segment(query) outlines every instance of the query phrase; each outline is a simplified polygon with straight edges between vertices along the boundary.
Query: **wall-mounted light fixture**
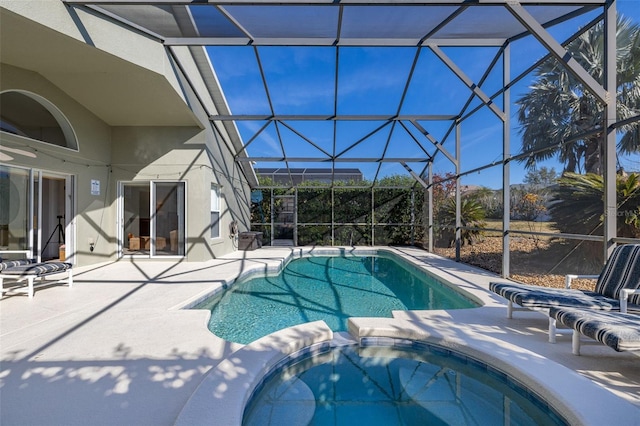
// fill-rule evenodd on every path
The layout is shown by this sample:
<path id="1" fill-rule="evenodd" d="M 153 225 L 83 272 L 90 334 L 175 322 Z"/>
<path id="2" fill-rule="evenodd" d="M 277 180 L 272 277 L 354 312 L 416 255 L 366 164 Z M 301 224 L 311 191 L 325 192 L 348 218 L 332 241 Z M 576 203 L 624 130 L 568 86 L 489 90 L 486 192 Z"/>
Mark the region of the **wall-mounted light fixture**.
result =
<path id="1" fill-rule="evenodd" d="M 95 243 L 94 238 L 90 237 L 89 236 L 88 241 L 90 252 L 93 252 L 95 247 Z"/>

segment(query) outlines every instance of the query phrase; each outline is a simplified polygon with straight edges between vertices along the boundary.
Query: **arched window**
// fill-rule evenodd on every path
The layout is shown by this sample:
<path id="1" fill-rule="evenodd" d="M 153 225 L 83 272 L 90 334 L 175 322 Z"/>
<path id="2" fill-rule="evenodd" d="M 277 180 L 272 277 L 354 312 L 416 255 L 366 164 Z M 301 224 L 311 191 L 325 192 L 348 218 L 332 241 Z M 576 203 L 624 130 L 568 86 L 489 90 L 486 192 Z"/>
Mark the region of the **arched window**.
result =
<path id="1" fill-rule="evenodd" d="M 0 93 L 0 130 L 12 134 L 71 149 L 78 150 L 77 138 L 69 122 L 59 109 L 45 98 L 26 91 L 13 90 Z"/>

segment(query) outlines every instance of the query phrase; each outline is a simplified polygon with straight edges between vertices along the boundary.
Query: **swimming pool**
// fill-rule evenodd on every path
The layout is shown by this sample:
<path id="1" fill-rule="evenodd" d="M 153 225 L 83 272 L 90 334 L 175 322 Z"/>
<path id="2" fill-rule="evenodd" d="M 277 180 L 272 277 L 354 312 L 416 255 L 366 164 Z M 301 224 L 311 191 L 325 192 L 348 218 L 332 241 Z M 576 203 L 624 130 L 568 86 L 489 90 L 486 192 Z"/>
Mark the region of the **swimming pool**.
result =
<path id="1" fill-rule="evenodd" d="M 433 277 L 402 264 L 391 255 L 370 256 L 313 256 L 292 260 L 279 275 L 256 277 L 240 281 L 222 293 L 199 304 L 193 308 L 210 310 L 209 330 L 225 340 L 246 344 L 280 329 L 315 320 L 324 320 L 333 331 L 346 331 L 348 317 L 390 317 L 394 310 L 460 309 L 478 307 L 476 303 Z"/>
<path id="2" fill-rule="evenodd" d="M 249 274 L 259 273 L 256 269 L 276 274 L 289 259 L 307 255 L 322 255 L 336 253 L 369 255 L 392 253 L 421 273 L 436 275 L 448 286 L 459 288 L 482 307 L 444 312 L 401 312 L 391 318 L 370 317 L 349 319 L 348 333 L 334 333 L 321 321 L 306 323 L 283 329 L 241 347 L 227 356 L 210 371 L 180 412 L 175 426 L 190 426 L 194 424 L 242 424 L 247 402 L 269 373 L 288 363 L 302 352 L 314 352 L 319 345 L 339 346 L 347 339 L 364 346 L 397 346 L 399 341 L 408 341 L 433 344 L 484 363 L 489 371 L 502 371 L 519 383 L 524 384 L 527 391 L 540 396 L 570 424 L 597 426 L 605 424 L 627 424 L 629 419 L 637 419 L 637 406 L 569 368 L 511 342 L 512 333 L 505 333 L 501 326 L 503 315 L 494 315 L 498 306 L 501 314 L 504 305 L 495 301 L 483 284 L 491 278 L 469 267 L 416 250 L 391 248 L 342 249 L 337 247 L 332 250 L 312 248 L 288 251 L 280 258 L 273 256 L 252 263 L 251 259 L 243 260 L 242 270 L 233 274 L 245 278 Z M 212 294 L 203 293 L 186 302 L 182 308 L 190 308 Z M 484 316 L 495 319 L 495 326 L 487 325 Z M 494 336 L 491 330 L 501 330 Z"/>
<path id="3" fill-rule="evenodd" d="M 568 424 L 546 402 L 503 373 L 479 361 L 440 347 L 418 342 L 402 347 L 360 347 L 356 345 L 340 346 L 295 360 L 269 374 L 256 390 L 245 411 L 243 425 L 313 424 L 318 425 L 359 424 L 376 425 L 415 425 L 419 424 L 440 425 L 464 424 L 559 425 Z"/>

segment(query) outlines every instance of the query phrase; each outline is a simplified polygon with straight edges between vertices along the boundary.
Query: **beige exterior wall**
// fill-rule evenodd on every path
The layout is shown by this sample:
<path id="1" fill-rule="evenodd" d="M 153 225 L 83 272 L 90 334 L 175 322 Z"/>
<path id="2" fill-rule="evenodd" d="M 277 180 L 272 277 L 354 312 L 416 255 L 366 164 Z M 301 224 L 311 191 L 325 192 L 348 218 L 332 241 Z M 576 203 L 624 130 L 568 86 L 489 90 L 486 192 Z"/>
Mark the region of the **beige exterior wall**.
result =
<path id="1" fill-rule="evenodd" d="M 36 23 L 44 28 L 49 29 L 81 44 L 90 45 L 96 50 L 113 56 L 113 67 L 120 60 L 128 63 L 162 75 L 174 89 L 176 93 L 180 93 L 178 80 L 173 71 L 162 45 L 155 40 L 106 21 L 100 17 L 80 8 L 69 9 L 61 0 L 0 0 L 0 7 Z M 47 55 L 47 61 L 53 66 L 67 68 L 67 76 L 73 76 L 75 72 L 74 63 L 68 62 L 62 52 L 50 52 L 57 54 Z M 69 40 L 67 48 L 71 51 L 78 49 L 78 45 Z M 109 70 L 102 68 L 102 73 Z"/>
<path id="2" fill-rule="evenodd" d="M 216 132 L 208 120 L 208 112 L 203 109 L 184 78 L 175 72 L 169 55 L 160 43 L 80 11 L 78 15 L 84 27 L 82 32 L 65 6 L 59 1 L 0 1 L 2 25 L 0 29 L 0 91 L 21 90 L 41 96 L 56 106 L 70 122 L 78 139 L 79 151 L 75 151 L 0 132 L 0 144 L 15 153 L 0 157 L 2 164 L 30 168 L 74 176 L 76 184 L 74 217 L 76 253 L 66 253 L 77 266 L 115 260 L 117 256 L 118 182 L 123 181 L 185 181 L 187 185 L 186 202 L 186 252 L 188 261 L 202 261 L 228 253 L 236 249 L 235 241 L 229 238 L 229 222 L 237 220 L 241 231 L 249 229 L 250 187 L 233 158 L 233 144 L 222 126 Z M 210 239 L 210 184 L 221 185 L 221 209 L 220 238 Z M 195 64 L 188 52 L 183 50 L 179 58 L 208 109 L 213 105 L 199 79 Z M 101 195 L 91 195 L 91 180 L 99 180 Z M 89 238 L 96 242 L 94 252 L 89 251 Z M 50 50 L 51 61 L 39 57 Z"/>
<path id="3" fill-rule="evenodd" d="M 111 245 L 115 229 L 115 210 L 108 208 L 103 213 L 103 209 L 112 204 L 112 195 L 91 196 L 90 187 L 91 178 L 101 180 L 102 188 L 106 188 L 109 177 L 109 165 L 111 161 L 111 128 L 54 85 L 35 72 L 1 64 L 0 73 L 0 92 L 19 90 L 35 94 L 44 98 L 55 105 L 64 115 L 72 125 L 78 140 L 80 150 L 76 151 L 25 138 L 16 137 L 6 133 L 0 133 L 0 145 L 12 151 L 4 151 L 2 164 L 76 176 L 76 213 L 74 221 L 77 238 L 76 242 L 77 250 L 76 254 L 69 253 L 69 259 L 79 265 L 112 259 L 114 249 Z M 90 237 L 99 238 L 94 254 L 90 254 L 88 244 L 81 244 Z M 44 205 L 44 209 L 48 214 L 48 208 Z M 107 237 L 110 244 L 105 244 Z"/>
<path id="4" fill-rule="evenodd" d="M 192 128 L 179 127 L 151 128 L 117 127 L 113 129 L 113 180 L 118 181 L 185 181 L 187 185 L 187 204 L 186 208 L 187 244 L 188 259 L 198 261 L 210 259 L 235 250 L 235 242 L 229 236 L 229 223 L 233 220 L 242 221 L 248 230 L 248 202 L 244 203 L 236 199 L 236 196 L 250 198 L 248 184 L 239 176 L 233 174 L 238 172 L 232 157 L 208 143 L 210 132 Z M 211 194 L 211 184 L 220 185 L 222 194 L 220 238 L 214 239 L 209 238 Z M 208 152 L 216 152 L 215 161 L 211 162 Z M 230 161 L 231 166 L 225 167 L 225 161 Z"/>

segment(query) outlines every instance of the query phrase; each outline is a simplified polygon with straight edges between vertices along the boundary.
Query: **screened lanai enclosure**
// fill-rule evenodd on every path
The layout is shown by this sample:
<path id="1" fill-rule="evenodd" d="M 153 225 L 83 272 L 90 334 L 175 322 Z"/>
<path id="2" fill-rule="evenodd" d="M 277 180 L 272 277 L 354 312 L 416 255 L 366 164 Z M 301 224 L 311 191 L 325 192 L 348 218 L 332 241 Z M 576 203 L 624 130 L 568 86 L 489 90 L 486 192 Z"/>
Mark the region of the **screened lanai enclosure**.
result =
<path id="1" fill-rule="evenodd" d="M 65 1 L 71 10 L 86 10 L 162 41 L 174 66 L 181 68 L 180 55 L 198 53 L 200 71 L 220 105 L 215 112 L 205 104 L 213 129 L 224 128 L 237 139 L 226 145 L 246 172 L 272 170 L 260 176 L 251 196 L 251 230 L 262 232 L 265 245 L 287 241 L 295 245 L 419 245 L 430 251 L 488 268 L 504 276 L 599 271 L 605 257 L 617 243 L 640 242 L 639 124 L 640 98 L 640 45 L 637 24 L 617 12 L 623 0 L 524 0 L 322 1 L 126 1 Z M 358 170 L 363 179 L 345 178 L 344 170 Z"/>

